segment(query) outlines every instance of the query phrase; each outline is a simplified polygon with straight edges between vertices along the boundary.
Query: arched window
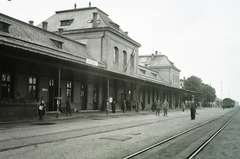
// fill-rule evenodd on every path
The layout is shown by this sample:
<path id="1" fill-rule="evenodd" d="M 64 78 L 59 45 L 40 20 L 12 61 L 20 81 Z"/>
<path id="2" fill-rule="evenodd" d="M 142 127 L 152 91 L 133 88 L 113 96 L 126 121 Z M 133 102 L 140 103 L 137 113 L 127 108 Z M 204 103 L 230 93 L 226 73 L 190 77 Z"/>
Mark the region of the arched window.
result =
<path id="1" fill-rule="evenodd" d="M 114 47 L 114 62 L 118 63 L 119 61 L 119 51 L 118 47 Z"/>
<path id="2" fill-rule="evenodd" d="M 123 65 L 127 65 L 127 52 L 125 51 L 123 51 Z"/>

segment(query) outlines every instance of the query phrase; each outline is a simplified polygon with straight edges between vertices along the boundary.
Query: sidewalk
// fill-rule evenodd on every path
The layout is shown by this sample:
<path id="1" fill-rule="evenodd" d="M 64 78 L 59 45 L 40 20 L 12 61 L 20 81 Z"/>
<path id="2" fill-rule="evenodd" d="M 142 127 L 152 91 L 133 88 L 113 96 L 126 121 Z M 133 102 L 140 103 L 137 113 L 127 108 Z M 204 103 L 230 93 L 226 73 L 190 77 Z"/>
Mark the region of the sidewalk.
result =
<path id="1" fill-rule="evenodd" d="M 120 110 L 116 110 L 116 113 L 111 113 L 113 112 L 109 111 L 108 114 L 104 111 L 94 110 L 86 110 L 78 112 L 74 112 L 73 111 L 72 116 L 67 116 L 65 115 L 67 114 L 63 113 L 57 118 L 55 112 L 47 112 L 45 116 L 43 116 L 43 121 L 40 122 L 43 122 L 53 121 L 62 120 L 68 120 L 80 118 L 87 118 L 106 117 L 112 117 L 117 116 L 115 117 L 124 116 L 128 116 L 141 115 L 154 114 L 156 113 L 151 111 L 153 110 L 140 110 L 138 113 L 134 111 L 136 110 L 129 111 L 125 111 L 125 113 L 124 113 L 119 109 Z M 28 123 L 39 122 L 37 114 L 35 117 L 22 117 L 4 118 L 0 118 L 0 125 L 4 124 L 19 123 Z M 169 109 L 169 112 L 181 111 L 181 109 L 177 108 L 173 108 L 175 109 Z M 184 111 L 188 111 L 188 108 L 187 110 Z M 161 113 L 163 113 L 162 110 Z"/>

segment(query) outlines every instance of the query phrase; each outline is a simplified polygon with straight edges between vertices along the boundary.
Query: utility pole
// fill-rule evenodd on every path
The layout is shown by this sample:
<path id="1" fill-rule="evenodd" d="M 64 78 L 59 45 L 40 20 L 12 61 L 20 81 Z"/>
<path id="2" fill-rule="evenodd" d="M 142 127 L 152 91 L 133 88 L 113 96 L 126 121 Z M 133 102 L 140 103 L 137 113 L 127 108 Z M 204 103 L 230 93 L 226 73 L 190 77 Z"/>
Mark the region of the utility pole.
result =
<path id="1" fill-rule="evenodd" d="M 222 99 L 222 81 L 221 83 L 221 101 Z"/>

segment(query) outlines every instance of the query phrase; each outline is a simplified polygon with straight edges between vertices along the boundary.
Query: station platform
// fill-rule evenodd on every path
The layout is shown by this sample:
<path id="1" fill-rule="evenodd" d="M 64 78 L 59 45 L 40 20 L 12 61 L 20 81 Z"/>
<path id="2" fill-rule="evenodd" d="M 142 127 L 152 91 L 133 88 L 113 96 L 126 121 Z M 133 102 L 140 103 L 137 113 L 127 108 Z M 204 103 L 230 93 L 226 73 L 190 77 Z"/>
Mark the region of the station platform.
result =
<path id="1" fill-rule="evenodd" d="M 57 120 L 67 120 L 80 118 L 81 119 L 91 118 L 98 117 L 106 117 L 110 116 L 111 117 L 116 116 L 114 117 L 127 116 L 132 116 L 140 114 L 141 115 L 155 114 L 156 113 L 151 110 L 140 110 L 137 112 L 134 110 L 128 111 L 130 110 L 125 111 L 125 113 L 121 112 L 123 111 L 119 109 L 114 113 L 110 110 L 108 112 L 104 111 L 94 110 L 85 110 L 77 112 L 72 112 L 72 116 L 69 115 L 69 113 L 67 117 L 66 114 L 67 113 L 61 113 L 57 118 L 57 112 L 55 111 L 47 111 L 43 118 L 42 122 L 52 121 Z M 24 117 L 0 118 L 0 125 L 2 124 L 21 123 L 39 122 L 38 115 L 37 115 L 33 117 Z M 172 108 L 174 109 L 169 109 L 169 113 L 179 111 L 179 112 L 183 111 L 179 108 Z M 163 111 L 161 111 L 161 114 L 163 114 Z M 185 111 L 190 111 L 186 109 Z"/>

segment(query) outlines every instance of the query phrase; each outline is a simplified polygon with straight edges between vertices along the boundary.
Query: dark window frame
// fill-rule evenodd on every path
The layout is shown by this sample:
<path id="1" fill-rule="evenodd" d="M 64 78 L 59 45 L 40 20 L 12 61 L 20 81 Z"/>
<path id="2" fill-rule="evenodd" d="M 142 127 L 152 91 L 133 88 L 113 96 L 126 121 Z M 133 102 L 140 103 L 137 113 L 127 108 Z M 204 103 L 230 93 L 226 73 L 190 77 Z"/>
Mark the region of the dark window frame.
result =
<path id="1" fill-rule="evenodd" d="M 70 99 L 72 102 L 72 97 L 73 91 L 72 93 L 73 89 L 73 84 L 72 86 L 73 82 L 69 80 L 67 80 L 66 83 L 66 96 L 71 98 Z"/>
<path id="2" fill-rule="evenodd" d="M 2 82 L 2 93 L 4 98 L 10 98 L 11 96 L 11 77 L 12 79 L 11 74 L 10 72 L 3 72 L 2 75 L 2 80 L 1 78 Z M 3 88 L 5 87 L 6 89 Z M 7 92 L 4 92 L 5 91 Z"/>
<path id="3" fill-rule="evenodd" d="M 114 61 L 115 63 L 119 63 L 119 48 L 115 46 L 114 49 Z"/>
<path id="4" fill-rule="evenodd" d="M 63 47 L 63 42 L 53 39 L 50 39 L 57 48 L 62 49 Z"/>
<path id="5" fill-rule="evenodd" d="M 123 65 L 127 65 L 127 53 L 124 49 L 123 54 Z"/>
<path id="6" fill-rule="evenodd" d="M 68 20 L 61 20 L 60 22 L 60 26 L 70 26 L 74 20 L 75 19 L 70 19 Z"/>
<path id="7" fill-rule="evenodd" d="M 11 24 L 9 24 L 5 22 L 0 21 L 0 30 L 4 32 L 9 33 L 9 28 Z"/>

